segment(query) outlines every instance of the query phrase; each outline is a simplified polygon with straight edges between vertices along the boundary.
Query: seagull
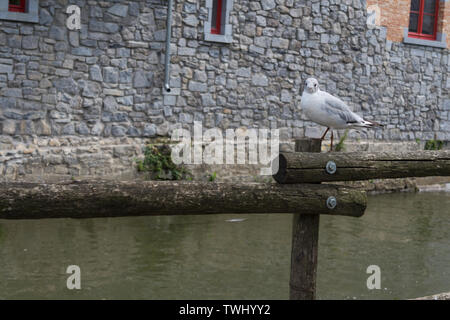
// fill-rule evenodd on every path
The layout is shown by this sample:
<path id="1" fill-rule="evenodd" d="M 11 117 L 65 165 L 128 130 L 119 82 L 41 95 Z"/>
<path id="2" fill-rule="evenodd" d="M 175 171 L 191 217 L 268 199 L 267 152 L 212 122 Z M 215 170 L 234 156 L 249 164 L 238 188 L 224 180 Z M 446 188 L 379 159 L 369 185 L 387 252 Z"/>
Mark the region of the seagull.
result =
<path id="1" fill-rule="evenodd" d="M 328 128 L 321 137 L 322 141 L 331 128 L 331 146 L 330 151 L 332 151 L 333 145 L 333 129 L 362 128 L 369 128 L 382 127 L 383 125 L 373 121 L 364 120 L 362 117 L 352 111 L 347 104 L 338 98 L 326 92 L 319 89 L 318 81 L 314 78 L 308 78 L 306 81 L 303 93 L 301 99 L 301 107 L 306 116 L 312 121 Z"/>

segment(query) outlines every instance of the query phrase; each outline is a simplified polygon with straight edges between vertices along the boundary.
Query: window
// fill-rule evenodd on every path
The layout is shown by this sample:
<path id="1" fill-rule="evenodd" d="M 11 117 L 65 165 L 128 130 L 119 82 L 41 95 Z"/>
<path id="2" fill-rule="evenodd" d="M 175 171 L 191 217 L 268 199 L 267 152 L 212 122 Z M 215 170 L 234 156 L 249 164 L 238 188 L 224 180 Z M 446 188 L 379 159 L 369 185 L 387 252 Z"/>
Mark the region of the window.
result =
<path id="1" fill-rule="evenodd" d="M 214 34 L 221 34 L 221 30 L 222 10 L 222 0 L 213 0 L 212 16 L 211 23 L 211 33 Z"/>
<path id="2" fill-rule="evenodd" d="M 439 0 L 411 0 L 410 18 L 408 31 L 409 33 L 409 37 L 425 39 L 436 40 L 437 30 L 437 23 L 439 4 Z"/>
<path id="3" fill-rule="evenodd" d="M 206 7 L 208 10 L 208 21 L 205 22 L 204 27 L 205 40 L 208 41 L 228 43 L 232 43 L 232 27 L 229 23 L 230 14 L 233 4 L 233 0 L 206 0 Z"/>
<path id="4" fill-rule="evenodd" d="M 35 23 L 39 23 L 39 0 L 0 0 L 0 20 L 18 21 L 22 22 Z"/>
<path id="5" fill-rule="evenodd" d="M 9 0 L 9 5 L 8 10 L 12 12 L 20 12 L 25 13 L 26 7 L 26 0 Z"/>

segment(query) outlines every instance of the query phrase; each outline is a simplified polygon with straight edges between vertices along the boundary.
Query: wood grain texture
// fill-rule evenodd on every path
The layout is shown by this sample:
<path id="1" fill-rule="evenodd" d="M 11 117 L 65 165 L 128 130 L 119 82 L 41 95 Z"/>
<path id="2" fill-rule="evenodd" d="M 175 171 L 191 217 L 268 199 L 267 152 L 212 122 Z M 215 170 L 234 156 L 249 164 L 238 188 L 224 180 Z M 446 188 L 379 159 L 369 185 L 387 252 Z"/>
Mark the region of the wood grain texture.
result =
<path id="1" fill-rule="evenodd" d="M 319 227 L 320 215 L 306 215 L 299 212 L 293 215 L 292 241 L 291 258 L 290 289 L 290 300 L 315 300 L 318 247 Z M 301 140 L 296 140 L 295 149 L 296 152 L 320 152 L 321 148 L 321 139 L 303 139 Z"/>
<path id="2" fill-rule="evenodd" d="M 390 153 L 361 153 L 357 152 L 347 153 L 298 153 L 281 153 L 279 156 L 279 171 L 273 176 L 277 182 L 286 184 L 299 183 L 307 183 L 341 181 L 347 181 L 394 178 L 437 176 L 450 176 L 450 150 L 445 150 L 441 151 L 422 151 Z M 325 168 L 328 161 L 334 161 L 338 170 L 333 174 L 327 173 Z"/>
<path id="3" fill-rule="evenodd" d="M 367 198 L 364 192 L 346 187 L 330 185 L 288 185 L 253 183 L 178 182 L 166 181 L 129 181 L 125 182 L 111 181 L 82 181 L 76 182 L 48 184 L 28 183 L 0 183 L 0 218 L 7 219 L 72 218 L 112 217 L 127 216 L 162 215 L 212 214 L 229 213 L 243 214 L 252 213 L 288 213 L 301 212 L 307 214 L 324 214 L 360 216 L 365 212 Z M 332 211 L 326 207 L 326 201 L 329 196 L 335 196 L 339 203 Z"/>

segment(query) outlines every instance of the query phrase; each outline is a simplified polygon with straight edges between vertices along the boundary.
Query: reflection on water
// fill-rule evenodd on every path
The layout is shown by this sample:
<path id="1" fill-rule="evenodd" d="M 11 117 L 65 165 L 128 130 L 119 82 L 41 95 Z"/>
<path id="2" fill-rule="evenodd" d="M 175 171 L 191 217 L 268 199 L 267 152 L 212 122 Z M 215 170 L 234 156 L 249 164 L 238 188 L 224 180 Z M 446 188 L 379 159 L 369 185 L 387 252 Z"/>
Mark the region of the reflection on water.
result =
<path id="1" fill-rule="evenodd" d="M 423 193 L 421 194 L 392 194 L 369 197 L 369 205 L 364 218 L 357 220 L 340 217 L 323 217 L 320 236 L 320 259 L 318 275 L 319 280 L 318 293 L 321 298 L 368 298 L 399 299 L 412 298 L 450 291 L 450 193 Z M 367 290 L 366 281 L 368 276 L 365 272 L 368 266 L 374 264 L 381 268 L 382 290 Z"/>
<path id="2" fill-rule="evenodd" d="M 75 220 L 67 219 L 12 221 L 0 220 L 0 299 L 34 298 L 161 299 L 288 299 L 292 215 L 212 215 L 203 216 L 141 217 Z M 379 195 L 370 197 L 367 213 L 361 218 L 321 216 L 318 276 L 318 299 L 397 299 L 412 298 L 450 290 L 450 193 L 445 193 Z M 75 264 L 81 267 L 81 290 L 66 290 L 66 267 Z M 366 268 L 373 264 L 381 266 L 381 290 L 368 291 Z"/>

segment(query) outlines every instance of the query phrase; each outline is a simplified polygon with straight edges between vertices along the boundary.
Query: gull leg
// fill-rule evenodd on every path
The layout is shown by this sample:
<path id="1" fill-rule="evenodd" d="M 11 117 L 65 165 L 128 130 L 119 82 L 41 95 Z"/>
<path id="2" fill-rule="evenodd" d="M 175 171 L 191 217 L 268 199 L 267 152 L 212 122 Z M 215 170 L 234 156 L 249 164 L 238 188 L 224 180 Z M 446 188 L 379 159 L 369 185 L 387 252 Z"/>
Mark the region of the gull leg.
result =
<path id="1" fill-rule="evenodd" d="M 329 130 L 329 128 L 327 128 L 325 132 L 321 138 L 322 141 L 324 139 L 326 135 Z"/>
<path id="2" fill-rule="evenodd" d="M 330 153 L 332 151 L 333 147 L 333 129 L 331 132 L 331 140 Z"/>

